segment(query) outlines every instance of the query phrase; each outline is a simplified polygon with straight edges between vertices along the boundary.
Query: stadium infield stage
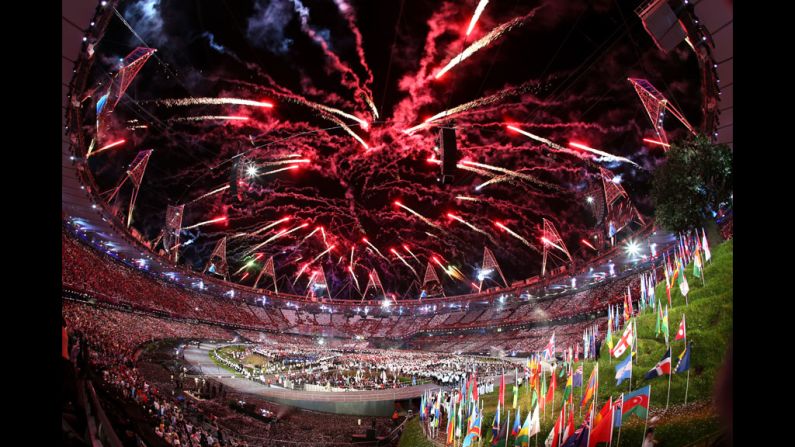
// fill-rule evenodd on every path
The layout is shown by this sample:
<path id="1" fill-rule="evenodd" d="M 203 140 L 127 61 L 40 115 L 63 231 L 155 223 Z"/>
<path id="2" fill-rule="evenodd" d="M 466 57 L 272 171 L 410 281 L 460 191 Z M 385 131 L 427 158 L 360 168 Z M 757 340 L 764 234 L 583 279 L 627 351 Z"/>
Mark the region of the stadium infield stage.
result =
<path id="1" fill-rule="evenodd" d="M 189 345 L 184 348 L 184 360 L 194 368 L 195 376 L 202 376 L 213 379 L 238 392 L 257 396 L 276 403 L 309 410 L 348 415 L 373 416 L 391 416 L 396 402 L 420 397 L 427 390 L 445 388 L 434 384 L 426 384 L 394 389 L 336 392 L 290 390 L 272 387 L 244 378 L 233 377 L 230 371 L 215 364 L 209 356 L 211 351 L 226 345 L 202 342 L 200 347 Z"/>

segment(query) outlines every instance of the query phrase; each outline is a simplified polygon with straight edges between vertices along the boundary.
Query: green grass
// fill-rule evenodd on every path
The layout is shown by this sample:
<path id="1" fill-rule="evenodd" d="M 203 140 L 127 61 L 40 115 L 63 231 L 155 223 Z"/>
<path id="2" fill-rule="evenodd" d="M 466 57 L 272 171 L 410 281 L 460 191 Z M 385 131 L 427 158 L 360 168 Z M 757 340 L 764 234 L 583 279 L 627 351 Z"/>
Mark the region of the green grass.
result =
<path id="1" fill-rule="evenodd" d="M 407 422 L 399 442 L 399 447 L 434 447 L 434 444 L 426 438 L 419 423 L 419 417 L 414 417 L 413 419 Z"/>
<path id="2" fill-rule="evenodd" d="M 721 366 L 733 331 L 733 243 L 731 240 L 712 247 L 712 260 L 704 269 L 706 285 L 692 275 L 692 264 L 685 269 L 690 290 L 687 305 L 676 284 L 672 290 L 672 306 L 669 310 L 669 323 L 674 368 L 684 347 L 684 340 L 673 342 L 682 314 L 686 313 L 688 341 L 692 342 L 690 381 L 688 391 L 688 408 L 691 402 L 705 402 L 711 399 L 716 377 Z M 668 387 L 667 375 L 647 381 L 642 378 L 661 358 L 666 349 L 664 336 L 654 337 L 656 316 L 648 310 L 637 318 L 638 340 L 637 364 L 633 365 L 632 389 L 651 384 L 651 401 L 652 415 L 665 407 Z M 663 415 L 656 425 L 656 438 L 668 446 L 684 445 L 716 432 L 719 428 L 717 418 L 707 405 L 701 405 L 699 410 L 681 408 Z M 620 359 L 611 359 L 605 342 L 600 353 L 599 368 L 598 410 L 611 395 L 615 398 L 629 389 L 627 381 L 616 388 L 615 365 Z M 632 416 L 623 423 L 620 445 L 637 445 L 641 443 L 644 421 Z M 495 414 L 498 392 L 481 396 L 485 415 L 482 426 L 485 444 L 491 437 L 491 425 Z M 685 396 L 686 374 L 674 374 L 671 378 L 669 407 L 682 406 Z M 556 414 L 553 418 L 550 406 L 542 418 L 540 446 L 552 428 Z M 520 388 L 519 404 L 523 421 L 530 405 L 529 388 L 525 385 Z M 555 411 L 559 414 L 566 377 L 558 379 L 558 388 L 555 395 Z M 660 284 L 655 291 L 656 298 L 667 305 L 667 299 L 664 284 Z M 586 383 L 593 368 L 594 362 L 585 362 L 583 383 Z M 512 385 L 506 388 L 506 403 L 512 404 Z M 581 389 L 575 388 L 575 404 L 579 400 Z M 574 424 L 578 427 L 582 419 L 577 413 Z M 508 445 L 513 446 L 513 438 L 509 436 Z M 614 343 L 621 336 L 613 333 Z M 515 410 L 511 410 L 511 418 L 515 418 Z M 423 432 L 417 427 L 420 437 Z"/>

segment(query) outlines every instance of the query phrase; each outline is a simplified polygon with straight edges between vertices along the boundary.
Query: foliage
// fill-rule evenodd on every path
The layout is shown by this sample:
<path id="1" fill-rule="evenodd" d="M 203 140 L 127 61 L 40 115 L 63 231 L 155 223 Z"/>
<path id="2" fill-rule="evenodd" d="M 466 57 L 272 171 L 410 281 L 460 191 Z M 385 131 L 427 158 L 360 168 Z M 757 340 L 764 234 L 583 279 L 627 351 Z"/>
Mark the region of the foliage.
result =
<path id="1" fill-rule="evenodd" d="M 679 143 L 673 143 L 662 165 L 657 168 L 654 174 L 651 194 L 655 204 L 656 223 L 669 230 L 676 232 L 701 226 L 708 210 L 717 210 L 722 204 L 730 201 L 733 188 L 733 170 L 732 165 L 733 157 L 731 149 L 726 144 L 712 144 L 704 135 Z"/>

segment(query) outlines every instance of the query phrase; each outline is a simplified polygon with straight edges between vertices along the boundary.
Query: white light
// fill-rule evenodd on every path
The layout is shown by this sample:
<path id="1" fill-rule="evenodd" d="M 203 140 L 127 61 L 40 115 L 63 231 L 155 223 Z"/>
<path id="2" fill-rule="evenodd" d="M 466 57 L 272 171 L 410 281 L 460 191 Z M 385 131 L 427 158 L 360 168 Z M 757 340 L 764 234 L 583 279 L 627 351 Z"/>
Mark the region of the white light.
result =
<path id="1" fill-rule="evenodd" d="M 574 289 L 576 288 L 576 277 L 572 277 L 571 280 L 571 288 Z"/>
<path id="2" fill-rule="evenodd" d="M 257 168 L 255 165 L 249 165 L 246 169 L 246 175 L 251 178 L 251 177 L 255 177 L 258 173 Z"/>
<path id="3" fill-rule="evenodd" d="M 592 204 L 594 201 L 593 197 L 589 196 L 586 199 L 587 203 Z"/>
<path id="4" fill-rule="evenodd" d="M 102 2 L 101 0 L 101 6 L 103 6 L 103 7 L 107 5 L 107 1 L 103 0 Z"/>
<path id="5" fill-rule="evenodd" d="M 626 242 L 625 248 L 624 248 L 626 253 L 631 256 L 634 257 L 638 255 L 640 251 L 640 246 L 636 243 L 638 242 L 632 241 L 631 240 Z"/>
<path id="6" fill-rule="evenodd" d="M 84 36 L 83 38 L 83 42 L 86 42 L 87 41 L 87 37 Z"/>
<path id="7" fill-rule="evenodd" d="M 382 307 L 385 308 L 389 308 L 391 305 L 391 301 L 385 298 L 382 302 Z"/>
<path id="8" fill-rule="evenodd" d="M 96 209 L 96 204 L 92 204 L 92 209 Z"/>
<path id="9" fill-rule="evenodd" d="M 93 26 L 91 27 L 95 26 L 95 22 L 92 21 L 90 24 L 90 26 Z"/>

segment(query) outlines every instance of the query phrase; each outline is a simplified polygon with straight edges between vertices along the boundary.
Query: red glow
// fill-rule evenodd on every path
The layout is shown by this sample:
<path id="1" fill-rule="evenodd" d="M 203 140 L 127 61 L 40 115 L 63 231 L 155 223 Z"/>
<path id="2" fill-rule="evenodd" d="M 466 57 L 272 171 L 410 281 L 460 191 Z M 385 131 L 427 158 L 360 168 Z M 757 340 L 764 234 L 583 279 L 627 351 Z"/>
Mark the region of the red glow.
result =
<path id="1" fill-rule="evenodd" d="M 582 243 L 587 246 L 596 251 L 598 250 L 586 240 L 585 239 L 581 239 L 581 243 Z"/>
<path id="2" fill-rule="evenodd" d="M 260 102 L 262 107 L 271 108 L 273 108 L 274 104 L 269 101 L 265 100 L 261 101 Z"/>
<path id="3" fill-rule="evenodd" d="M 362 237 L 362 241 L 366 243 L 368 242 L 368 240 L 365 236 L 363 239 Z"/>
<path id="4" fill-rule="evenodd" d="M 595 151 L 595 149 L 589 147 L 583 144 L 578 142 L 570 141 L 569 144 L 570 146 L 581 149 L 591 151 Z"/>
<path id="5" fill-rule="evenodd" d="M 407 245 L 405 244 L 401 245 L 404 246 L 402 247 L 408 251 L 409 249 Z"/>
<path id="6" fill-rule="evenodd" d="M 397 254 L 397 250 L 396 252 L 395 248 L 390 248 L 390 251 L 395 254 Z"/>
<path id="7" fill-rule="evenodd" d="M 125 143 L 126 142 L 125 138 L 120 140 L 116 141 L 96 150 L 94 153 L 97 153 L 117 146 Z"/>
<path id="8" fill-rule="evenodd" d="M 398 206 L 402 206 L 402 203 L 399 201 L 395 201 L 394 204 Z"/>
<path id="9" fill-rule="evenodd" d="M 660 145 L 666 147 L 670 147 L 670 144 L 663 143 L 663 142 L 646 138 L 644 138 L 643 141 L 654 144 Z"/>

